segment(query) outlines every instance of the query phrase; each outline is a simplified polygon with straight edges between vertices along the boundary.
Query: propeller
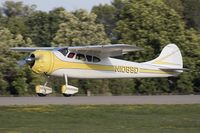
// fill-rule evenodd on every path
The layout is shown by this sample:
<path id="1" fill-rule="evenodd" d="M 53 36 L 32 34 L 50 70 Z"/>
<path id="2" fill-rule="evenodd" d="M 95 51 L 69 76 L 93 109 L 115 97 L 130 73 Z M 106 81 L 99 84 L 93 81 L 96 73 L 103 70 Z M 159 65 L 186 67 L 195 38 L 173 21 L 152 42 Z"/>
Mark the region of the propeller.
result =
<path id="1" fill-rule="evenodd" d="M 23 67 L 26 63 L 26 61 L 24 60 L 21 60 L 17 61 L 17 64 L 21 67 Z"/>
<path id="2" fill-rule="evenodd" d="M 21 60 L 17 61 L 17 64 L 21 67 L 22 67 L 27 64 L 31 67 L 34 65 L 36 59 L 34 54 L 32 54 L 28 57 L 27 57 L 23 60 Z"/>

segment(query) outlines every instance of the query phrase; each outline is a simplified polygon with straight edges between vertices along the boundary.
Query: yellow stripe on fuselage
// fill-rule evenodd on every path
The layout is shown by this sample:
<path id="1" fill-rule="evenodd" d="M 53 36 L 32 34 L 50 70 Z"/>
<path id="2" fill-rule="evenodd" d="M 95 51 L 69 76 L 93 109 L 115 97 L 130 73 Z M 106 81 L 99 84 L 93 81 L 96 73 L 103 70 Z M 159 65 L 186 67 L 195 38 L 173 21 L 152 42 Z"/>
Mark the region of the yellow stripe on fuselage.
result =
<path id="1" fill-rule="evenodd" d="M 180 66 L 180 64 L 173 63 L 164 61 L 165 59 L 173 55 L 179 51 L 180 50 L 178 50 L 174 52 L 161 58 L 161 59 L 154 61 L 153 64 L 166 65 L 176 65 Z"/>
<path id="2" fill-rule="evenodd" d="M 159 70 L 146 69 L 140 68 L 140 71 L 138 72 L 143 73 L 157 74 L 175 74 L 175 72 L 172 72 L 171 70 L 171 72 Z"/>
<path id="3" fill-rule="evenodd" d="M 60 60 L 58 57 L 54 56 L 55 57 L 54 60 L 54 66 L 52 72 L 59 69 L 76 69 L 91 70 L 95 70 L 110 71 L 114 71 L 114 67 L 109 65 L 92 64 L 73 62 L 69 62 Z"/>
<path id="4" fill-rule="evenodd" d="M 111 71 L 115 72 L 115 66 L 108 65 L 94 64 L 73 62 L 70 62 L 64 61 L 55 56 L 54 57 L 54 65 L 52 70 L 50 71 L 53 72 L 60 69 L 73 69 L 90 70 L 107 71 Z M 160 70 L 154 70 L 150 69 L 138 68 L 138 73 L 142 73 L 157 74 L 174 74 L 174 72 L 168 72 Z M 125 73 L 127 72 L 123 72 L 121 73 Z"/>

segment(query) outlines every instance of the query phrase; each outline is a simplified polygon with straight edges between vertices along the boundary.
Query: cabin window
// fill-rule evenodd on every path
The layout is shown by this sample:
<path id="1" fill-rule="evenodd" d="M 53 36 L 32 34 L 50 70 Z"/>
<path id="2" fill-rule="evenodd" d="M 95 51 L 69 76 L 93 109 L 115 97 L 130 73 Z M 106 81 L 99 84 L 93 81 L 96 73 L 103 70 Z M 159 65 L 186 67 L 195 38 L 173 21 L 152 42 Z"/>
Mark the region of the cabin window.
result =
<path id="1" fill-rule="evenodd" d="M 67 48 L 64 48 L 57 50 L 65 56 L 67 55 L 68 51 L 68 49 Z"/>
<path id="2" fill-rule="evenodd" d="M 93 57 L 93 62 L 100 62 L 100 59 L 94 56 Z"/>
<path id="3" fill-rule="evenodd" d="M 67 57 L 69 58 L 73 58 L 75 55 L 75 53 L 72 53 L 70 52 Z"/>
<path id="4" fill-rule="evenodd" d="M 72 58 L 76 55 L 75 59 L 83 61 L 92 62 L 96 63 L 101 61 L 98 57 L 89 55 L 86 55 L 78 53 L 77 54 L 73 53 L 69 53 L 67 57 L 70 58 Z"/>
<path id="5" fill-rule="evenodd" d="M 88 62 L 92 62 L 92 56 L 88 55 L 86 55 L 87 60 Z"/>
<path id="6" fill-rule="evenodd" d="M 76 59 L 83 61 L 86 61 L 86 59 L 84 55 L 82 54 L 77 54 L 76 57 Z"/>

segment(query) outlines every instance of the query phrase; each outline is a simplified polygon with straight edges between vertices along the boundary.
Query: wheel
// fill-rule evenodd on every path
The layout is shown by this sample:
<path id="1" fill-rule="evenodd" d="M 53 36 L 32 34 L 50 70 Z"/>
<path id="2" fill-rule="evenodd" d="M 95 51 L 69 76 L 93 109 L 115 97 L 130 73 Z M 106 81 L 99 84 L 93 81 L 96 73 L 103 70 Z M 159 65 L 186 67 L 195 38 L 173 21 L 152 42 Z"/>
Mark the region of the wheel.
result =
<path id="1" fill-rule="evenodd" d="M 63 92 L 63 96 L 67 97 L 71 97 L 73 95 L 71 94 L 64 94 Z"/>
<path id="2" fill-rule="evenodd" d="M 36 94 L 40 97 L 45 97 L 47 95 L 40 93 L 38 93 Z"/>

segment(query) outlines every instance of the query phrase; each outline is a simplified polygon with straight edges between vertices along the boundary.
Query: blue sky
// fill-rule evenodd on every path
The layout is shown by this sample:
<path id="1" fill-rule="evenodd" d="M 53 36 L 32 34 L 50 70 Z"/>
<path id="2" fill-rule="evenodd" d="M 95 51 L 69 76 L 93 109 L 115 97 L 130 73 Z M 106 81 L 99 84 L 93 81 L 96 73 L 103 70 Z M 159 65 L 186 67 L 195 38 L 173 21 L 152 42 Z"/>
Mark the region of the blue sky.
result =
<path id="1" fill-rule="evenodd" d="M 61 7 L 61 6 L 65 8 L 66 10 L 71 11 L 82 8 L 82 9 L 86 9 L 86 10 L 90 11 L 93 6 L 95 5 L 99 5 L 100 3 L 105 4 L 110 4 L 112 0 L 12 0 L 15 1 L 21 1 L 25 4 L 32 5 L 30 4 L 34 4 L 38 6 L 37 7 L 38 10 L 47 11 L 54 9 L 56 7 Z M 0 0 L 1 4 L 7 0 Z"/>

